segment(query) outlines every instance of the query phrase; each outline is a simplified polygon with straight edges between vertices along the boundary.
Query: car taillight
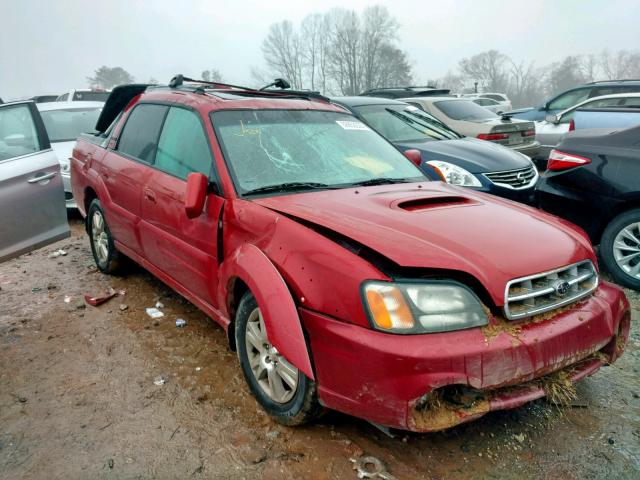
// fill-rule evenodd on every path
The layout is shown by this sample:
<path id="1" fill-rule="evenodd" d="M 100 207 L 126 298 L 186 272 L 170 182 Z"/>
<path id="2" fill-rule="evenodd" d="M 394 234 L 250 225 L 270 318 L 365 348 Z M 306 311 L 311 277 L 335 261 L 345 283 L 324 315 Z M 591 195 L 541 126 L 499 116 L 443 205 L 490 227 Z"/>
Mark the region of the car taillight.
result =
<path id="1" fill-rule="evenodd" d="M 478 140 L 479 139 L 491 141 L 500 140 L 504 140 L 509 138 L 509 134 L 497 133 L 490 133 L 488 134 L 481 134 L 477 135 Z"/>
<path id="2" fill-rule="evenodd" d="M 532 130 L 529 130 L 521 132 L 521 134 L 524 138 L 525 137 L 535 136 L 535 129 L 530 129 Z"/>
<path id="3" fill-rule="evenodd" d="M 575 123 L 573 119 L 572 119 L 569 124 L 569 131 L 574 131 L 575 129 Z"/>
<path id="4" fill-rule="evenodd" d="M 547 169 L 553 171 L 562 170 L 584 165 L 591 163 L 591 159 L 577 155 L 566 153 L 555 149 L 550 152 Z"/>

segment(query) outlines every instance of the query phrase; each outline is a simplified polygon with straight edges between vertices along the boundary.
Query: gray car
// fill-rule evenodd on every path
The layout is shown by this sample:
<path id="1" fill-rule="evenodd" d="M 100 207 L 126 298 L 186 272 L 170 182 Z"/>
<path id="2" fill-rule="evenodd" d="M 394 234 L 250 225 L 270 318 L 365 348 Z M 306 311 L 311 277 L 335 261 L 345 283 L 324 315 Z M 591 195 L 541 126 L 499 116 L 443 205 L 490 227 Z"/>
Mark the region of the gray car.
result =
<path id="1" fill-rule="evenodd" d="M 70 236 L 64 200 L 63 186 L 58 159 L 52 149 L 43 123 L 35 104 L 31 101 L 9 103 L 0 105 L 0 262 Z"/>

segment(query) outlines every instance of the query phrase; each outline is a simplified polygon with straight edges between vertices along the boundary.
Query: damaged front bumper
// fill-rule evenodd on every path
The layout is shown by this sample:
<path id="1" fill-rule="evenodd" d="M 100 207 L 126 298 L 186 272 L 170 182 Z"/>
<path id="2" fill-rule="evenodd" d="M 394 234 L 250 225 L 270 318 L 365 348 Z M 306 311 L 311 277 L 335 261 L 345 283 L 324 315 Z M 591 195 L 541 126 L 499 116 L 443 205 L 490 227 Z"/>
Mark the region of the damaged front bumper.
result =
<path id="1" fill-rule="evenodd" d="M 549 394 L 549 389 L 558 378 L 568 385 L 596 372 L 604 364 L 612 363 L 620 356 L 628 339 L 630 320 L 629 304 L 619 288 L 603 282 L 592 296 L 553 315 L 513 322 L 492 318 L 489 326 L 445 333 L 405 336 L 382 333 L 342 322 L 301 308 L 300 313 L 311 342 L 320 401 L 328 407 L 387 426 L 415 431 L 433 431 L 448 428 L 479 417 L 490 411 L 512 408 Z"/>

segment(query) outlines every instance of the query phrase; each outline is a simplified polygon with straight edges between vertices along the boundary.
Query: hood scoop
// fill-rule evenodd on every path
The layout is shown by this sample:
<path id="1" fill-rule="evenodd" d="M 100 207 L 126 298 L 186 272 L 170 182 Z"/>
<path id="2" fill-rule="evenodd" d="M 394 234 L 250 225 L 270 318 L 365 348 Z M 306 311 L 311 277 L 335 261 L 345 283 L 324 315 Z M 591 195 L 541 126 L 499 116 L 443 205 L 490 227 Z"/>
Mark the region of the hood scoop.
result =
<path id="1" fill-rule="evenodd" d="M 400 201 L 395 205 L 396 207 L 406 211 L 417 211 L 437 208 L 477 204 L 477 202 L 465 197 L 459 196 L 435 196 L 431 197 L 419 198 Z"/>

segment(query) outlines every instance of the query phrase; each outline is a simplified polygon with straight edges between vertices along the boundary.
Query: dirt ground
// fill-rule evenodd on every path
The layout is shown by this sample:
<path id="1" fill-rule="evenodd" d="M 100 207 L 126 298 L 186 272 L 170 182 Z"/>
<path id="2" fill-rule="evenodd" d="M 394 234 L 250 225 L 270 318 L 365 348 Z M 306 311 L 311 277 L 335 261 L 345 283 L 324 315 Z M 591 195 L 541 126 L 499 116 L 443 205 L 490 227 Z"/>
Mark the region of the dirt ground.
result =
<path id="1" fill-rule="evenodd" d="M 640 479 L 640 293 L 626 290 L 634 308 L 631 342 L 622 359 L 579 384 L 579 396 L 572 407 L 560 408 L 541 400 L 512 411 L 492 413 L 475 422 L 436 434 L 399 434 L 392 439 L 365 421 L 331 412 L 317 424 L 301 428 L 285 428 L 265 417 L 245 387 L 235 354 L 228 350 L 223 330 L 178 295 L 140 269 L 133 268 L 126 277 L 107 277 L 96 270 L 80 221 L 74 219 L 71 239 L 0 265 L 0 479 L 36 478 L 59 479 L 201 478 L 240 479 L 357 479 L 350 460 L 363 454 L 377 456 L 396 479 L 490 479 L 494 478 L 591 479 Z M 96 308 L 83 305 L 83 293 L 97 294 L 109 287 L 126 290 L 126 294 Z M 153 321 L 144 312 L 160 300 L 166 317 Z M 69 253 L 52 259 L 50 253 L 62 247 Z M 175 319 L 186 319 L 187 327 L 176 328 Z M 153 383 L 160 375 L 167 380 L 162 386 Z"/>

